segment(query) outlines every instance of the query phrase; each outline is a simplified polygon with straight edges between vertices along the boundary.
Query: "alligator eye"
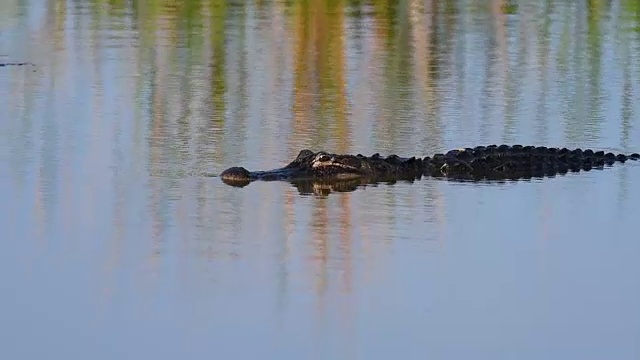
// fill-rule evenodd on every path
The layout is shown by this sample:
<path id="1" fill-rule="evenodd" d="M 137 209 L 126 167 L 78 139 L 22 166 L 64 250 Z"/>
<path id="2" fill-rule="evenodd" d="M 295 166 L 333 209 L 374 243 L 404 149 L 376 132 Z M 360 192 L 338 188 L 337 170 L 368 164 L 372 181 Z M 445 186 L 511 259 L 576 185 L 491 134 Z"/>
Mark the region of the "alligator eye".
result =
<path id="1" fill-rule="evenodd" d="M 318 161 L 325 162 L 327 162 L 331 160 L 331 157 L 327 155 L 321 155 L 318 159 Z"/>

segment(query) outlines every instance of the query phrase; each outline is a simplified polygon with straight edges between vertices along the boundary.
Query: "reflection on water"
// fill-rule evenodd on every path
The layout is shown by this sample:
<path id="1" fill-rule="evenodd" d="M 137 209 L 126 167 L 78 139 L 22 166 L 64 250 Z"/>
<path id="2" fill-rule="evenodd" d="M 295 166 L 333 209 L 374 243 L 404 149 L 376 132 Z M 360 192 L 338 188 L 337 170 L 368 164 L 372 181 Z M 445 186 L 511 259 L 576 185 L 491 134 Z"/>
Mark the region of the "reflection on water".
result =
<path id="1" fill-rule="evenodd" d="M 386 181 L 374 181 L 376 182 L 368 181 L 366 178 L 362 179 L 331 181 L 295 181 L 290 183 L 299 191 L 300 195 L 313 195 L 326 196 L 333 192 L 352 192 L 359 188 L 364 188 L 368 186 L 378 186 L 383 184 L 388 185 L 392 185 L 398 182 L 409 183 L 413 183 L 413 180 L 397 180 L 397 179 Z"/>
<path id="2" fill-rule="evenodd" d="M 7 239 L 0 254 L 1 314 L 6 325 L 0 332 L 9 358 L 74 357 L 171 357 L 386 358 L 400 354 L 412 358 L 638 358 L 640 288 L 632 275 L 638 272 L 635 214 L 640 211 L 639 166 L 633 164 L 529 182 L 463 183 L 427 179 L 358 188 L 308 184 L 293 187 L 287 182 L 256 183 L 241 189 L 225 186 L 219 178 L 204 176 L 237 165 L 252 169 L 277 168 L 305 148 L 343 153 L 373 153 L 424 156 L 453 148 L 491 143 L 519 143 L 589 148 L 628 153 L 640 150 L 640 8 L 635 0 L 571 2 L 460 1 L 138 1 L 10 0 L 0 7 L 0 63 L 32 62 L 37 66 L 0 66 L 0 225 Z"/>

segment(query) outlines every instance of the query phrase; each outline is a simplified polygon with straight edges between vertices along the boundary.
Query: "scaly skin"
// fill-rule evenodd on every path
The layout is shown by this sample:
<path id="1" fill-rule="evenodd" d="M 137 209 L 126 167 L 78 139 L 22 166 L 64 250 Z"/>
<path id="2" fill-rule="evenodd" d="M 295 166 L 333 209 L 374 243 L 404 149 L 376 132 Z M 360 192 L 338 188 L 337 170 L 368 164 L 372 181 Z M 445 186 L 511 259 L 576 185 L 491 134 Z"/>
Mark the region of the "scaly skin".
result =
<path id="1" fill-rule="evenodd" d="M 458 180 L 488 180 L 523 179 L 561 174 L 571 171 L 589 170 L 593 168 L 602 168 L 613 163 L 640 159 L 640 155 L 636 153 L 630 155 L 607 153 L 600 151 L 514 145 L 490 145 L 471 148 L 451 150 L 445 154 L 436 154 L 431 157 L 419 158 L 403 158 L 393 155 L 382 157 L 378 154 L 370 156 L 313 152 L 309 150 L 302 150 L 294 161 L 281 168 L 267 171 L 249 171 L 241 167 L 233 167 L 224 171 L 220 176 L 225 183 L 236 186 L 244 186 L 255 180 L 271 181 L 280 180 L 295 182 L 309 181 L 326 184 L 339 181 L 348 181 L 359 184 L 419 179 L 423 176 L 440 177 Z"/>

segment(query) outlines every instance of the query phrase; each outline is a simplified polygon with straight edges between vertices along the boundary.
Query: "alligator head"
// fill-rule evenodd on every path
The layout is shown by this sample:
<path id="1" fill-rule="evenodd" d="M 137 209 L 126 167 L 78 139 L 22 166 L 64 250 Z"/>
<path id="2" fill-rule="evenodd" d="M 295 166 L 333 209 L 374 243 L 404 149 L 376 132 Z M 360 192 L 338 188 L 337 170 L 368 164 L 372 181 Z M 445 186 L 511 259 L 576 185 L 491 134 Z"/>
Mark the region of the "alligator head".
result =
<path id="1" fill-rule="evenodd" d="M 340 181 L 356 179 L 363 179 L 367 181 L 383 181 L 391 177 L 399 179 L 413 179 L 421 175 L 421 159 L 411 158 L 401 158 L 394 155 L 384 158 L 377 153 L 370 157 L 361 155 L 335 154 L 322 151 L 316 152 L 306 149 L 301 151 L 293 161 L 284 167 L 266 171 L 250 171 L 242 167 L 232 167 L 222 172 L 220 177 L 226 184 L 243 187 L 255 180 L 271 181 L 278 180 L 296 181 L 309 180 Z"/>
<path id="2" fill-rule="evenodd" d="M 236 186 L 244 186 L 255 180 L 271 181 L 278 180 L 284 180 L 327 179 L 344 180 L 358 178 L 367 175 L 367 167 L 363 165 L 362 158 L 357 156 L 333 154 L 325 152 L 314 152 L 306 149 L 301 151 L 295 160 L 283 167 L 271 170 L 263 171 L 250 171 L 242 167 L 232 167 L 222 172 L 220 176 L 225 183 Z"/>

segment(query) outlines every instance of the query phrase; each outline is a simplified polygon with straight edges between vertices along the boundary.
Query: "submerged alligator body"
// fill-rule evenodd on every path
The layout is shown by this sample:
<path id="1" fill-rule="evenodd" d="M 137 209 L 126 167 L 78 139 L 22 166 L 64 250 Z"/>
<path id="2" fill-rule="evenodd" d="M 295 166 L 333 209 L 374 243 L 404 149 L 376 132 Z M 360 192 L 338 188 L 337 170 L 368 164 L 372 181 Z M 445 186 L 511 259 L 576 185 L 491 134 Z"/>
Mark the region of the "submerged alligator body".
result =
<path id="1" fill-rule="evenodd" d="M 241 167 L 232 167 L 221 173 L 220 177 L 227 184 L 235 186 L 244 186 L 255 180 L 271 181 L 279 180 L 302 184 L 312 182 L 328 186 L 335 183 L 356 184 L 363 184 L 404 180 L 415 180 L 425 176 L 444 178 L 455 180 L 515 180 L 549 176 L 609 166 L 617 162 L 640 159 L 640 154 L 636 153 L 628 155 L 601 151 L 534 146 L 510 145 L 490 145 L 458 149 L 424 158 L 405 158 L 394 155 L 383 157 L 377 154 L 371 156 L 327 153 L 302 150 L 293 162 L 281 168 L 265 171 L 249 171 Z"/>

